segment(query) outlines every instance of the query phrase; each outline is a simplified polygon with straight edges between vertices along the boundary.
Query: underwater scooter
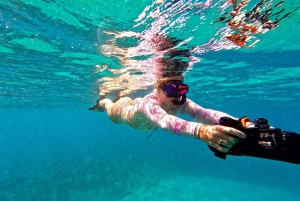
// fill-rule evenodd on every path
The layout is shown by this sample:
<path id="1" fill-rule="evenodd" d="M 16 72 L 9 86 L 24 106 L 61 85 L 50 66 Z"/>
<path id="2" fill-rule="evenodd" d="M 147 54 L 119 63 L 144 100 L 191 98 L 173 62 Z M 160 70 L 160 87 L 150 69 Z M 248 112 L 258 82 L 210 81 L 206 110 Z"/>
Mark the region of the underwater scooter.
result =
<path id="1" fill-rule="evenodd" d="M 254 120 L 255 127 L 251 128 L 244 128 L 242 122 L 245 117 L 241 118 L 237 120 L 227 117 L 221 117 L 219 123 L 221 125 L 231 127 L 241 131 L 246 134 L 246 138 L 242 139 L 230 149 L 228 153 L 221 152 L 214 148 L 210 146 L 209 147 L 215 154 L 218 158 L 226 159 L 226 155 L 249 156 L 268 159 L 300 164 L 300 136 L 298 133 L 286 131 L 282 131 L 278 128 L 273 128 L 268 125 L 268 120 L 262 118 L 258 118 Z"/>

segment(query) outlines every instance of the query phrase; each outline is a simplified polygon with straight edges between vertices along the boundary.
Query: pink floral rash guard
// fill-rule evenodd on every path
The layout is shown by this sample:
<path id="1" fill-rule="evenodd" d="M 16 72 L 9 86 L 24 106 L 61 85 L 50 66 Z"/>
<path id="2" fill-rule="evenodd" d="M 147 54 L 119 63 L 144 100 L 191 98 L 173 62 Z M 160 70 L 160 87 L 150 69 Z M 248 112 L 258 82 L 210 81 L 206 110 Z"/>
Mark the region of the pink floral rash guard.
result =
<path id="1" fill-rule="evenodd" d="M 121 117 L 124 124 L 127 124 L 135 129 L 147 131 L 148 130 L 152 130 L 157 128 L 161 128 L 168 132 L 174 133 L 182 136 L 193 137 L 200 130 L 201 123 L 213 125 L 218 125 L 220 117 L 225 116 L 232 117 L 227 114 L 222 112 L 217 111 L 203 108 L 195 103 L 189 99 L 187 99 L 186 103 L 182 105 L 173 107 L 169 111 L 165 111 L 161 106 L 158 100 L 157 93 L 156 89 L 149 94 L 142 98 L 138 98 L 128 102 L 122 109 Z M 188 121 L 184 120 L 175 116 L 179 114 L 184 114 L 202 123 Z"/>

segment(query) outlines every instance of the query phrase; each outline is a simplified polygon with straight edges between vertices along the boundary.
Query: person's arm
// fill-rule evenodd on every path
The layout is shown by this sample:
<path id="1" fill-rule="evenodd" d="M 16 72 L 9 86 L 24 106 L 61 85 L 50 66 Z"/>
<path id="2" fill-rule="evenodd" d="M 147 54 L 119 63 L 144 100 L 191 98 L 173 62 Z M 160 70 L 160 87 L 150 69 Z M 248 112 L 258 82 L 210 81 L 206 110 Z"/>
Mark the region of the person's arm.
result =
<path id="1" fill-rule="evenodd" d="M 149 119 L 160 127 L 169 132 L 182 136 L 193 137 L 197 139 L 200 139 L 209 145 L 221 152 L 228 152 L 233 145 L 238 142 L 239 138 L 243 138 L 246 136 L 242 132 L 233 128 L 228 127 L 219 125 L 204 125 L 200 123 L 187 121 L 166 113 L 160 106 L 159 104 L 156 104 L 150 101 L 148 101 L 140 105 L 139 111 L 144 113 L 147 117 Z"/>
<path id="2" fill-rule="evenodd" d="M 188 98 L 184 106 L 180 112 L 194 119 L 195 119 L 200 122 L 206 124 L 215 125 L 219 125 L 219 121 L 221 117 L 229 117 L 233 119 L 237 119 L 223 112 L 218 111 L 210 109 L 207 109 L 200 106 L 189 99 Z"/>
<path id="3" fill-rule="evenodd" d="M 218 111 L 210 109 L 206 109 L 200 106 L 192 101 L 188 99 L 180 112 L 189 116 L 203 123 L 199 128 L 195 134 L 195 138 L 201 139 L 209 145 L 221 152 L 228 152 L 231 147 L 238 142 L 240 138 L 246 138 L 245 134 L 240 131 L 236 129 L 225 126 L 219 125 L 219 121 L 221 117 L 229 117 L 235 119 L 237 119 L 223 112 Z"/>
<path id="4" fill-rule="evenodd" d="M 187 121 L 172 115 L 169 115 L 166 111 L 162 109 L 158 102 L 154 100 L 145 99 L 142 103 L 138 104 L 138 111 L 143 113 L 147 118 L 153 122 L 159 127 L 163 129 L 168 132 L 176 134 L 181 136 L 194 137 L 200 128 L 201 124 L 194 122 Z"/>
<path id="5" fill-rule="evenodd" d="M 143 98 L 137 105 L 138 112 L 142 112 L 147 118 L 153 122 L 158 126 L 169 132 L 183 136 L 192 137 L 203 140 L 204 142 L 222 152 L 228 152 L 230 148 L 237 142 L 239 138 L 244 138 L 245 136 L 242 132 L 233 128 L 228 127 L 219 125 L 203 125 L 200 123 L 187 121 L 174 116 L 169 114 L 162 109 L 154 93 L 148 96 Z"/>

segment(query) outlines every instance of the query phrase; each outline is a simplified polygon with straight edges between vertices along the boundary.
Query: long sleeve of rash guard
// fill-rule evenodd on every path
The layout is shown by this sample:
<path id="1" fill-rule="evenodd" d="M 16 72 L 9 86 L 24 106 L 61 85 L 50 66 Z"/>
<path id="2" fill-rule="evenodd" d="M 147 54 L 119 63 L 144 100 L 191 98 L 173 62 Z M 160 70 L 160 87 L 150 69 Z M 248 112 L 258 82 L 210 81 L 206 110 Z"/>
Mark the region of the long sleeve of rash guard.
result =
<path id="1" fill-rule="evenodd" d="M 147 102 L 142 105 L 144 106 L 139 108 L 139 110 L 145 114 L 147 118 L 157 125 L 159 127 L 160 127 L 168 132 L 170 132 L 179 135 L 189 137 L 194 137 L 194 134 L 198 132 L 198 129 L 200 129 L 201 124 L 184 120 L 173 115 L 168 114 L 166 111 L 161 108 L 161 106 L 152 102 Z"/>
<path id="2" fill-rule="evenodd" d="M 219 124 L 219 120 L 220 118 L 226 116 L 235 119 L 235 118 L 223 112 L 218 111 L 210 109 L 206 109 L 200 106 L 189 99 L 188 99 L 185 104 L 181 111 L 181 113 L 191 117 L 191 118 L 195 119 L 200 122 L 206 124 L 214 125 L 218 125 Z"/>
<path id="3" fill-rule="evenodd" d="M 155 91 L 143 98 L 136 99 L 135 112 L 135 118 L 139 119 L 140 118 L 139 122 L 151 121 L 152 123 L 168 132 L 183 136 L 193 137 L 198 133 L 202 123 L 214 125 L 218 125 L 220 117 L 225 116 L 230 116 L 225 113 L 213 110 L 203 108 L 195 103 L 188 99 L 184 105 L 172 108 L 174 109 L 170 114 L 163 109 L 158 101 L 157 95 Z M 181 113 L 185 114 L 193 118 L 199 122 L 193 122 L 181 119 L 175 116 L 175 115 Z M 145 118 L 141 118 L 139 114 L 145 115 Z"/>

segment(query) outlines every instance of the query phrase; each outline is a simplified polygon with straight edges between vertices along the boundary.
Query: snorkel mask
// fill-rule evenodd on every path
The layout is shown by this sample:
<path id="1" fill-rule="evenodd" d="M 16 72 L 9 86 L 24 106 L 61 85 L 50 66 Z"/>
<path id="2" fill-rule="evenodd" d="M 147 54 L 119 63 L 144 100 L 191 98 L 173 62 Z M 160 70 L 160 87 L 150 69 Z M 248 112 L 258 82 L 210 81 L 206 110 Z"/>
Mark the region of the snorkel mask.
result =
<path id="1" fill-rule="evenodd" d="M 188 85 L 184 84 L 183 84 L 181 80 L 171 80 L 161 84 L 160 87 L 163 91 L 167 97 L 171 97 L 176 98 L 171 102 L 175 105 L 181 105 L 185 103 L 186 101 L 186 94 L 188 91 Z M 176 100 L 179 98 L 180 98 L 180 100 Z"/>

